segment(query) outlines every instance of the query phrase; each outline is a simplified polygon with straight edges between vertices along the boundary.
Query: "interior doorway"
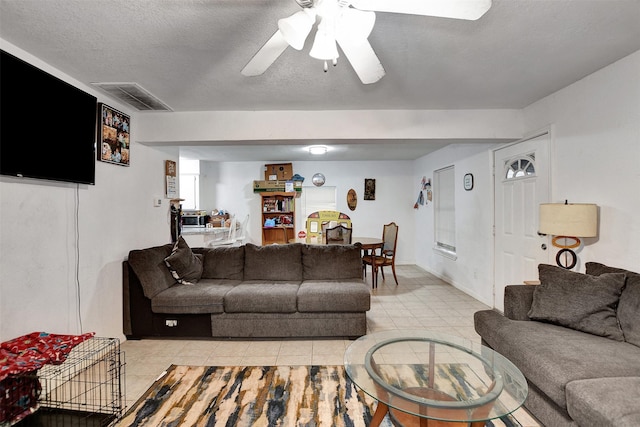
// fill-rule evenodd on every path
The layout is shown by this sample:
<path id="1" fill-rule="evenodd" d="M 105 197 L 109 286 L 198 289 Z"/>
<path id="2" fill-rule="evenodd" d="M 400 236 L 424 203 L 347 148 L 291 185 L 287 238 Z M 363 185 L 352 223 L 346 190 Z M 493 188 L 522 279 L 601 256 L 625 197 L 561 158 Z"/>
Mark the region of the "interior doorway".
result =
<path id="1" fill-rule="evenodd" d="M 494 231 L 494 307 L 503 312 L 504 287 L 510 284 L 521 284 L 526 280 L 536 280 L 538 276 L 537 267 L 539 263 L 549 263 L 548 238 L 538 234 L 538 212 L 540 203 L 548 202 L 550 194 L 550 132 L 546 132 L 495 150 L 494 155 Z"/>
<path id="2" fill-rule="evenodd" d="M 314 212 L 326 210 L 335 211 L 337 206 L 336 197 L 337 190 L 335 186 L 323 186 L 319 187 L 315 186 L 304 186 L 300 203 L 300 214 L 297 218 L 296 230 L 306 230 L 306 222 L 308 215 Z"/>

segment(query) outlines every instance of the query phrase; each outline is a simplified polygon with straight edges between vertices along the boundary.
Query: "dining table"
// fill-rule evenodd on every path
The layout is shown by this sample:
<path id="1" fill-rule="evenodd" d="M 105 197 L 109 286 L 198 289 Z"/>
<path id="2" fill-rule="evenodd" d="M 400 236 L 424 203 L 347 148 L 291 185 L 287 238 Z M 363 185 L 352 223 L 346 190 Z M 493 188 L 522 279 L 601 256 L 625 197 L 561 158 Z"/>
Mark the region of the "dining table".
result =
<path id="1" fill-rule="evenodd" d="M 354 236 L 352 239 L 352 244 L 360 244 L 364 256 L 369 255 L 376 257 L 376 251 L 383 248 L 384 242 L 382 238 L 376 237 L 366 237 Z M 298 237 L 294 239 L 290 239 L 288 243 L 322 244 L 327 244 L 324 242 L 318 241 L 317 237 L 305 236 L 307 237 Z M 372 287 L 377 289 L 377 277 L 375 267 L 375 262 L 372 262 Z"/>

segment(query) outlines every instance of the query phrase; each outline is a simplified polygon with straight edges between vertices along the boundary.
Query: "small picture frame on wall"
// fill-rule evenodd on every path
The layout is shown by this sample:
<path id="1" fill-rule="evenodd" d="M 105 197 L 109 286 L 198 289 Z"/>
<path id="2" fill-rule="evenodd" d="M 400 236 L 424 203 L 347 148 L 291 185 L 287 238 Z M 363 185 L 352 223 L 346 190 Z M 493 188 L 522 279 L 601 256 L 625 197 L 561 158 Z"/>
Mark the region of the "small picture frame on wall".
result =
<path id="1" fill-rule="evenodd" d="M 173 199 L 178 197 L 177 178 L 177 165 L 175 161 L 169 160 L 165 160 L 165 194 L 166 198 Z"/>
<path id="2" fill-rule="evenodd" d="M 130 162 L 130 128 L 131 122 L 129 116 L 103 103 L 99 103 L 98 151 L 98 160 L 109 163 L 125 166 L 129 166 Z"/>
<path id="3" fill-rule="evenodd" d="M 367 178 L 365 178 L 364 187 L 364 200 L 375 200 L 375 194 L 376 186 L 375 179 Z"/>

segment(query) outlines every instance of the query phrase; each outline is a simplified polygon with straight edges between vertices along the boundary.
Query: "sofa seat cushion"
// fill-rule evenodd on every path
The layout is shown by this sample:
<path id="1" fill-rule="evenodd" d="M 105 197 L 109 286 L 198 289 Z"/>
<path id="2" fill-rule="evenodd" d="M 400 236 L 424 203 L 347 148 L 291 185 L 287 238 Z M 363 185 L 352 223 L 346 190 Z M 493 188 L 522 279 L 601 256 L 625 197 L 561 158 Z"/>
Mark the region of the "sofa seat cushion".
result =
<path id="1" fill-rule="evenodd" d="M 159 293 L 173 286 L 177 282 L 164 262 L 165 258 L 171 254 L 173 244 L 167 244 L 165 245 L 137 250 L 133 250 L 129 252 L 128 263 L 131 267 L 138 278 L 142 287 L 145 297 L 152 298 Z"/>
<path id="2" fill-rule="evenodd" d="M 608 378 L 601 378 L 578 380 L 569 382 L 566 387 L 568 413 L 580 426 L 619 427 L 635 427 L 640 426 L 640 404 L 638 398 L 640 394 L 640 377 L 612 377 Z"/>
<path id="3" fill-rule="evenodd" d="M 302 244 L 291 244 L 279 245 L 257 246 L 247 242 L 245 249 L 244 280 L 281 281 L 302 281 Z"/>
<path id="4" fill-rule="evenodd" d="M 213 337 L 223 337 L 246 338 L 254 337 L 267 338 L 290 337 L 358 337 L 366 334 L 366 313 L 362 312 L 354 313 L 257 313 L 229 313 L 211 314 L 211 328 Z"/>
<path id="5" fill-rule="evenodd" d="M 244 246 L 222 246 L 210 248 L 194 248 L 192 252 L 204 255 L 202 279 L 224 279 L 243 280 L 244 276 L 244 263 L 245 257 Z"/>
<path id="6" fill-rule="evenodd" d="M 303 312 L 358 312 L 370 310 L 370 293 L 367 285 L 361 280 L 357 281 L 339 280 L 327 280 L 323 281 L 309 280 L 302 283 L 298 292 L 298 311 Z"/>
<path id="7" fill-rule="evenodd" d="M 224 310 L 228 313 L 293 313 L 297 311 L 297 295 L 300 284 L 298 281 L 245 281 L 235 287 L 226 294 L 224 300 Z"/>
<path id="8" fill-rule="evenodd" d="M 624 273 L 626 276 L 626 285 L 621 294 L 617 309 L 617 314 L 618 320 L 626 341 L 640 347 L 640 274 L 638 273 L 619 268 L 611 267 L 595 262 L 586 262 L 586 273 L 592 275 L 598 276 L 609 273 Z"/>
<path id="9" fill-rule="evenodd" d="M 529 381 L 535 385 L 559 406 L 566 409 L 565 385 L 574 380 L 601 377 L 632 376 L 640 376 L 640 353 L 634 345 L 582 332 L 556 325 L 534 321 L 519 321 L 511 320 L 492 310 L 484 310 L 475 313 L 475 329 L 491 348 L 503 355 L 518 367 Z"/>
<path id="10" fill-rule="evenodd" d="M 228 292 L 241 283 L 240 281 L 228 280 L 203 279 L 193 286 L 186 286 L 177 284 L 166 290 L 156 295 L 151 301 L 152 311 L 156 313 L 187 314 L 222 313 L 224 310 L 224 297 Z"/>
<path id="11" fill-rule="evenodd" d="M 361 249 L 354 245 L 303 245 L 302 252 L 303 280 L 348 279 L 361 279 L 363 274 L 362 266 Z"/>

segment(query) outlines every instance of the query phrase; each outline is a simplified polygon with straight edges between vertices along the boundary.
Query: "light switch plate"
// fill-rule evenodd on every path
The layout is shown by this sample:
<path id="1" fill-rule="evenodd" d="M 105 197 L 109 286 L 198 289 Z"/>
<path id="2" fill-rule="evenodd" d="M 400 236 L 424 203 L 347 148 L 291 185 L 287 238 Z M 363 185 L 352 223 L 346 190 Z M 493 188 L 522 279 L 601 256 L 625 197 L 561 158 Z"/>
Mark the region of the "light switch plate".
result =
<path id="1" fill-rule="evenodd" d="M 154 208 L 155 207 L 160 207 L 162 204 L 162 198 L 158 197 L 155 197 L 153 201 Z"/>

